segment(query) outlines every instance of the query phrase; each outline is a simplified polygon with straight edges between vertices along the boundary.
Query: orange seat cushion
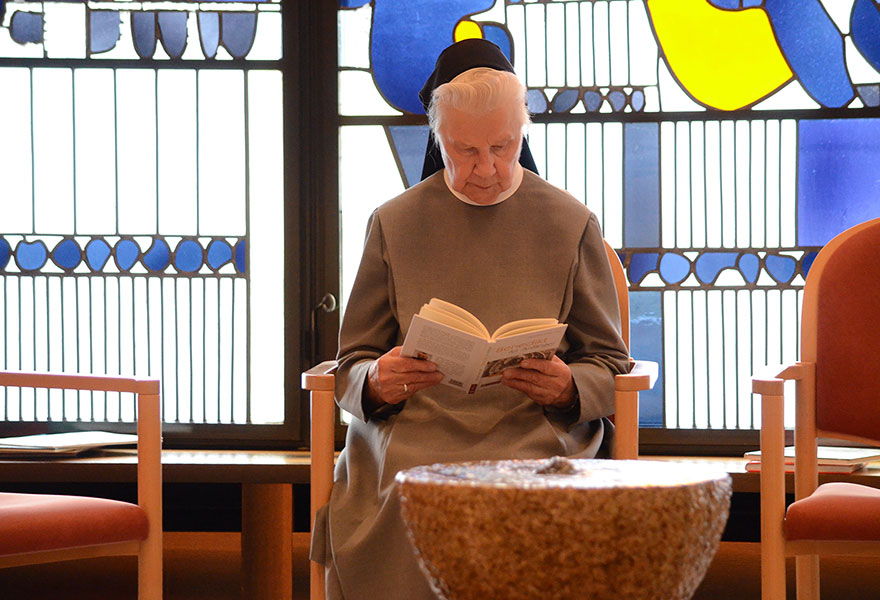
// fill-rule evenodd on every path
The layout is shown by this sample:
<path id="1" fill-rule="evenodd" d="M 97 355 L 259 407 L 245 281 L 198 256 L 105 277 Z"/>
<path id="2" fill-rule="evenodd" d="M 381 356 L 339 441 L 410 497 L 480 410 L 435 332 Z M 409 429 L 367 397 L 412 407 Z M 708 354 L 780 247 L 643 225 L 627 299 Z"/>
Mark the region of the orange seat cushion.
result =
<path id="1" fill-rule="evenodd" d="M 784 526 L 786 539 L 790 541 L 799 540 L 833 540 L 880 541 L 880 490 L 852 483 L 835 482 L 821 485 L 809 496 L 791 504 L 787 511 Z"/>
<path id="2" fill-rule="evenodd" d="M 0 555 L 6 555 L 77 547 L 145 539 L 149 529 L 148 519 L 143 509 L 136 504 L 99 498 L 40 494 L 0 493 Z"/>

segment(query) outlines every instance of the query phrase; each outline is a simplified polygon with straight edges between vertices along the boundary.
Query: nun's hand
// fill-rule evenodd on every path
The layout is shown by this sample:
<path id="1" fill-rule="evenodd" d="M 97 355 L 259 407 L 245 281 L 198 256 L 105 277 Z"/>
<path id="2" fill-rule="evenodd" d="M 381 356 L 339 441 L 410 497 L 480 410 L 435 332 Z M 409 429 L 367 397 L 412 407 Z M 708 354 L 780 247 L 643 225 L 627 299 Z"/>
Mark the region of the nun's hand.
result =
<path id="1" fill-rule="evenodd" d="M 371 364 L 368 371 L 366 392 L 369 400 L 375 404 L 397 404 L 409 398 L 416 392 L 439 383 L 443 378 L 443 374 L 439 372 L 436 364 L 430 361 L 400 356 L 401 346 L 396 346 Z"/>
<path id="2" fill-rule="evenodd" d="M 525 359 L 516 367 L 510 368 L 503 371 L 501 381 L 503 385 L 523 392 L 539 405 L 563 408 L 571 406 L 575 399 L 576 390 L 572 377 L 571 371 L 567 364 L 555 355 L 550 360 L 544 359 Z"/>

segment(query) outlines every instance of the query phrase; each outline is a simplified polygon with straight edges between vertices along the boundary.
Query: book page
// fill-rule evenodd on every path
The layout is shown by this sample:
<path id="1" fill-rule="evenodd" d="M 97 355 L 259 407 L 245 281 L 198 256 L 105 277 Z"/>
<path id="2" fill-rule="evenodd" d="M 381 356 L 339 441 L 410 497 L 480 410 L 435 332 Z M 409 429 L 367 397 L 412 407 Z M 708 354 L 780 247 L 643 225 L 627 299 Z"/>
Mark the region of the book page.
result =
<path id="1" fill-rule="evenodd" d="M 479 374 L 485 358 L 488 341 L 444 324 L 432 321 L 418 315 L 414 315 L 401 350 L 401 356 L 412 357 L 433 361 L 445 378 L 441 383 L 464 390 L 469 389 Z"/>
<path id="2" fill-rule="evenodd" d="M 506 336 L 491 343 L 486 356 L 486 363 L 477 385 L 478 389 L 499 383 L 504 370 L 518 365 L 523 359 L 532 358 L 551 359 L 557 349 L 567 327 L 567 324 L 558 324 L 549 328 L 545 327 L 519 334 Z"/>
<path id="3" fill-rule="evenodd" d="M 558 324 L 557 320 L 553 318 L 533 318 L 531 319 L 525 319 L 509 322 L 499 327 L 492 335 L 491 339 L 495 340 L 500 338 L 536 330 L 552 327 Z"/>
<path id="4" fill-rule="evenodd" d="M 431 298 L 427 305 L 437 311 L 447 313 L 455 316 L 467 323 L 471 325 L 478 335 L 487 339 L 489 338 L 489 332 L 481 321 L 473 314 L 461 307 L 438 298 Z"/>
<path id="5" fill-rule="evenodd" d="M 817 459 L 819 464 L 854 464 L 880 460 L 880 449 L 876 448 L 825 446 L 817 446 Z M 784 450 L 784 456 L 788 459 L 793 459 L 795 454 L 794 446 L 786 446 Z M 746 452 L 745 457 L 760 457 L 760 450 Z"/>
<path id="6" fill-rule="evenodd" d="M 480 325 L 479 327 L 453 313 L 441 310 L 429 305 L 423 305 L 418 314 L 422 317 L 438 323 L 444 324 L 464 332 L 486 339 L 488 339 L 488 333 L 484 334 L 485 328 Z"/>

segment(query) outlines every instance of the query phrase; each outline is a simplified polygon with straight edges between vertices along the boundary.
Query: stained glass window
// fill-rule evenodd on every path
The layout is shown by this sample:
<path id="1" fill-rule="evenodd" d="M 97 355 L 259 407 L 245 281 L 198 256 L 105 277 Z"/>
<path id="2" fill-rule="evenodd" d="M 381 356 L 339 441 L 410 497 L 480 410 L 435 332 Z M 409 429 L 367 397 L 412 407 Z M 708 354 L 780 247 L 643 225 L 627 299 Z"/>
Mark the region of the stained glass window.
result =
<path id="1" fill-rule="evenodd" d="M 25 370 L 104 373 L 162 378 L 163 417 L 168 424 L 264 424 L 284 421 L 283 275 L 282 86 L 281 6 L 279 0 L 219 2 L 221 3 L 95 1 L 0 2 L 0 265 L 0 368 Z M 124 421 L 133 418 L 131 402 L 89 394 L 28 399 L 9 389 L 0 398 L 0 421 Z"/>
<path id="2" fill-rule="evenodd" d="M 683 429 L 754 429 L 760 416 L 751 394 L 750 376 L 758 366 L 797 359 L 801 291 L 815 253 L 837 232 L 880 214 L 880 6 L 872 0 L 824 2 L 817 0 L 427 0 L 405 3 L 384 0 L 341 0 L 339 11 L 340 206 L 342 218 L 342 302 L 357 268 L 366 217 L 374 207 L 417 181 L 428 133 L 417 94 L 442 49 L 461 38 L 480 37 L 494 42 L 507 54 L 528 89 L 529 110 L 534 114 L 528 137 L 541 174 L 586 203 L 598 215 L 605 235 L 622 256 L 631 285 L 632 355 L 661 363 L 661 376 L 654 390 L 641 396 L 641 426 Z"/>

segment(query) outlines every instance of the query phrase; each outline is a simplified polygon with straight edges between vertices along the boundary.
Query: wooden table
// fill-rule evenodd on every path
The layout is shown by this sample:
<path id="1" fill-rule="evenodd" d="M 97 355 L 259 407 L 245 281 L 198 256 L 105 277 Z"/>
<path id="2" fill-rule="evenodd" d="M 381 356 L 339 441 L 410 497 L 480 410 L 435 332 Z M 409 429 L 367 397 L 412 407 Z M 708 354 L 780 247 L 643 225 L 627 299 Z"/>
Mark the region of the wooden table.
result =
<path id="1" fill-rule="evenodd" d="M 237 483 L 242 485 L 242 597 L 246 600 L 290 600 L 292 596 L 292 555 L 293 507 L 292 484 L 307 484 L 309 480 L 310 457 L 309 452 L 265 451 L 183 450 L 164 450 L 162 454 L 163 481 L 167 483 Z M 116 450 L 75 458 L 27 460 L 0 460 L 0 480 L 6 483 L 54 482 L 136 482 L 136 457 L 133 451 Z"/>

